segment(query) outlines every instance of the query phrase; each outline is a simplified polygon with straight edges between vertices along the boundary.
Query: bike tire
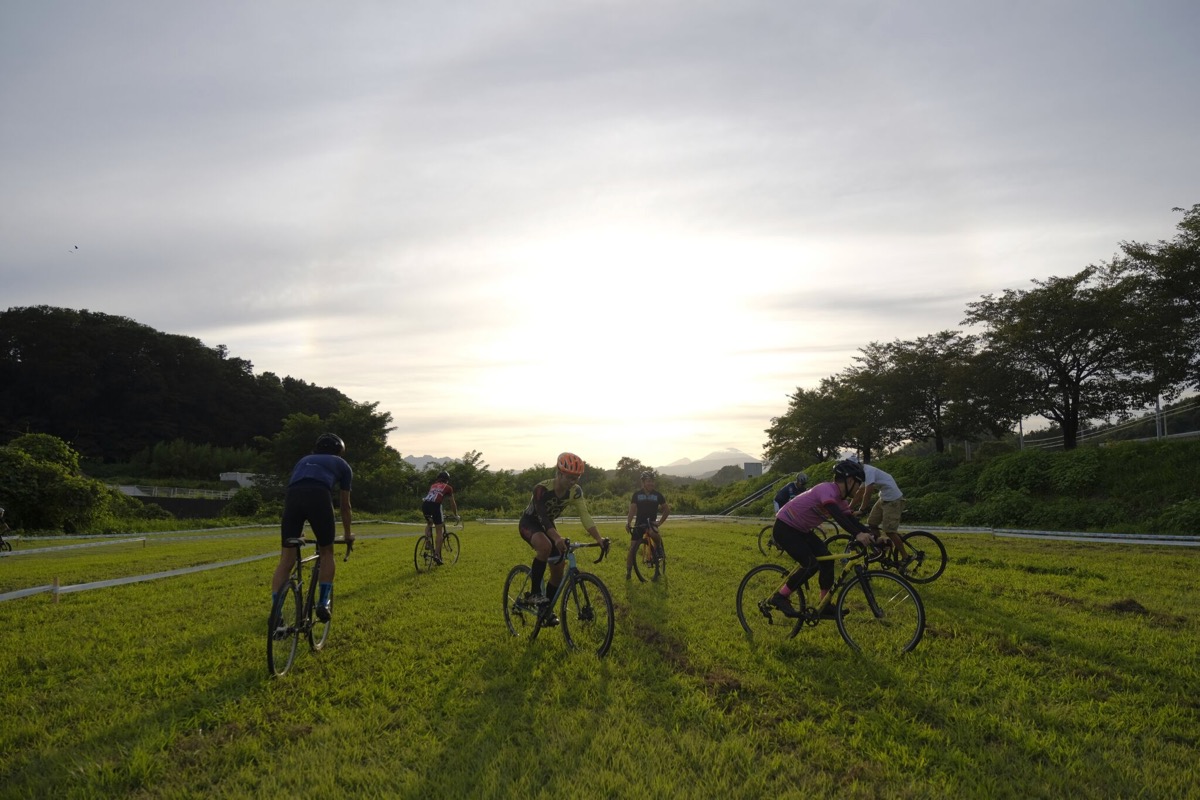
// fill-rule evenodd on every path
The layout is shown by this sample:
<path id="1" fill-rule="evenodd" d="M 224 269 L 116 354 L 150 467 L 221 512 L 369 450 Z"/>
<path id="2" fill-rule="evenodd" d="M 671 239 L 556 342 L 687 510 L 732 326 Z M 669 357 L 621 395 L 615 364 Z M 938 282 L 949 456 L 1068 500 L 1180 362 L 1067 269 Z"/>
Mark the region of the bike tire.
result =
<path id="1" fill-rule="evenodd" d="M 452 532 L 447 532 L 444 536 L 441 555 L 444 565 L 452 565 L 458 562 L 460 552 L 460 541 L 458 535 Z"/>
<path id="2" fill-rule="evenodd" d="M 765 641 L 782 640 L 794 637 L 803 625 L 802 618 L 789 618 L 780 611 L 768 605 L 767 601 L 781 586 L 789 571 L 782 566 L 775 564 L 763 564 L 751 569 L 743 578 L 738 587 L 736 598 L 736 609 L 739 622 L 748 635 Z M 802 586 L 791 594 L 794 608 L 798 611 L 805 607 L 803 590 Z"/>
<path id="3" fill-rule="evenodd" d="M 331 626 L 331 621 L 322 622 L 315 616 L 316 603 L 318 599 L 319 583 L 318 573 L 319 565 L 315 562 L 312 571 L 307 600 L 305 604 L 304 619 L 304 626 L 310 649 L 314 652 L 320 651 L 327 641 Z"/>
<path id="4" fill-rule="evenodd" d="M 850 580 L 838 594 L 836 606 L 838 630 L 845 642 L 854 650 L 867 657 L 886 660 L 913 650 L 921 640 L 925 629 L 925 614 L 922 601 L 915 587 L 907 580 L 896 574 L 879 570 L 865 570 Z"/>
<path id="5" fill-rule="evenodd" d="M 656 581 L 665 573 L 665 544 L 663 548 L 663 555 L 655 554 L 652 545 L 648 546 L 644 544 L 639 547 L 634 559 L 634 570 L 641 582 Z"/>
<path id="6" fill-rule="evenodd" d="M 415 568 L 418 573 L 430 571 L 434 565 L 433 558 L 433 546 L 423 535 L 417 539 L 414 551 L 414 564 Z"/>
<path id="7" fill-rule="evenodd" d="M 532 578 L 530 566 L 517 564 L 509 573 L 504 583 L 503 612 L 506 625 L 511 635 L 515 637 L 532 636 L 537 622 L 537 612 L 523 605 L 522 599 L 532 588 Z"/>
<path id="8" fill-rule="evenodd" d="M 611 596 L 606 586 L 598 577 L 590 573 L 580 572 L 572 577 L 561 601 L 560 622 L 568 648 L 588 651 L 599 657 L 604 657 L 610 648 L 615 628 L 615 613 Z"/>
<path id="9" fill-rule="evenodd" d="M 289 582 L 283 589 L 272 607 L 268 622 L 267 639 L 267 668 L 270 675 L 278 677 L 286 674 L 293 664 L 297 653 L 301 623 L 300 589 L 295 583 Z"/>
<path id="10" fill-rule="evenodd" d="M 6 540 L 2 540 L 4 541 L 0 541 L 0 551 L 4 551 L 7 552 L 12 550 L 12 544 Z"/>
<path id="11" fill-rule="evenodd" d="M 903 535 L 902 539 L 910 555 L 916 556 L 917 561 L 903 565 L 900 571 L 902 575 L 912 583 L 921 584 L 931 583 L 942 575 L 947 565 L 948 560 L 945 548 L 941 541 L 934 534 L 924 531 L 913 531 Z"/>
<path id="12" fill-rule="evenodd" d="M 773 523 L 762 528 L 758 535 L 758 547 L 761 554 L 767 557 L 771 557 L 778 553 L 779 549 L 775 544 L 773 538 Z"/>

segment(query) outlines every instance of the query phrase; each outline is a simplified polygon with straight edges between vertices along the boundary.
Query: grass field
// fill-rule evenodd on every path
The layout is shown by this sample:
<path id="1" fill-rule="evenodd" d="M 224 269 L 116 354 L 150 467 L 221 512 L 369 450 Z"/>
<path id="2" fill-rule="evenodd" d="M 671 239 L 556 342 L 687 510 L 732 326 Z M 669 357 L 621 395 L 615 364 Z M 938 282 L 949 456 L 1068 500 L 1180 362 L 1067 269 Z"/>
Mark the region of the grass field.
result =
<path id="1" fill-rule="evenodd" d="M 658 584 L 626 583 L 621 555 L 628 536 L 614 524 L 600 526 L 614 540 L 613 559 L 589 568 L 608 584 L 618 608 L 617 634 L 607 659 L 567 651 L 557 630 L 547 630 L 534 644 L 509 638 L 501 615 L 501 587 L 508 568 L 531 557 L 512 526 L 466 525 L 459 564 L 417 576 L 412 561 L 415 528 L 364 525 L 350 562 L 339 563 L 333 632 L 324 652 L 302 650 L 289 676 L 267 679 L 264 640 L 272 559 L 138 584 L 62 595 L 56 604 L 48 593 L 0 603 L 0 662 L 5 680 L 0 709 L 0 797 L 244 797 L 289 794 L 311 797 L 1048 797 L 1200 797 L 1198 550 L 943 535 L 952 560 L 941 580 L 921 588 L 929 627 L 916 652 L 887 662 L 864 661 L 847 648 L 830 622 L 779 645 L 746 640 L 735 617 L 734 595 L 743 573 L 763 560 L 756 547 L 757 525 L 671 521 L 664 529 L 670 560 L 668 580 Z M 0 593 L 51 582 L 64 585 L 277 552 L 276 533 L 141 543 L 0 559 Z"/>

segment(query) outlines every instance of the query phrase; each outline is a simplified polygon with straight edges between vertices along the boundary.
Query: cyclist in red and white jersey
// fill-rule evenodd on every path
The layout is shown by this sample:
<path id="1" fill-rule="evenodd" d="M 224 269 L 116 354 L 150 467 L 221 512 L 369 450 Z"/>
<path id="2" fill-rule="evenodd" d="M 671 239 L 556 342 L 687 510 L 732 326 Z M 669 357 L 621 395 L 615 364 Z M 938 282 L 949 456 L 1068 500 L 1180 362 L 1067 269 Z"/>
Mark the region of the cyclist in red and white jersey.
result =
<path id="1" fill-rule="evenodd" d="M 448 500 L 451 505 L 454 515 L 459 515 L 453 489 L 449 482 L 450 478 L 448 472 L 444 471 L 439 472 L 422 501 L 422 510 L 426 523 L 424 536 L 429 537 L 435 525 L 436 533 L 434 544 L 434 560 L 437 564 L 442 565 L 441 553 L 445 532 L 445 520 L 443 510 L 443 502 Z"/>

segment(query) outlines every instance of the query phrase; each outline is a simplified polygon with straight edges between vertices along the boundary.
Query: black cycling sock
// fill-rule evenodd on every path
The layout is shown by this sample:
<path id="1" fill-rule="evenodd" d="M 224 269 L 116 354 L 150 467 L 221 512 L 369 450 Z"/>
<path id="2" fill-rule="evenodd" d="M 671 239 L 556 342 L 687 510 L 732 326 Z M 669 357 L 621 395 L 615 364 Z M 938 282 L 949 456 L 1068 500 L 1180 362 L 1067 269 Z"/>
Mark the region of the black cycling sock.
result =
<path id="1" fill-rule="evenodd" d="M 552 584 L 548 584 L 546 591 L 546 597 L 550 599 L 554 598 L 558 589 L 557 585 Z"/>
<path id="2" fill-rule="evenodd" d="M 546 562 L 535 558 L 533 561 L 531 571 L 531 583 L 530 592 L 537 594 L 541 594 L 541 586 L 547 564 Z"/>

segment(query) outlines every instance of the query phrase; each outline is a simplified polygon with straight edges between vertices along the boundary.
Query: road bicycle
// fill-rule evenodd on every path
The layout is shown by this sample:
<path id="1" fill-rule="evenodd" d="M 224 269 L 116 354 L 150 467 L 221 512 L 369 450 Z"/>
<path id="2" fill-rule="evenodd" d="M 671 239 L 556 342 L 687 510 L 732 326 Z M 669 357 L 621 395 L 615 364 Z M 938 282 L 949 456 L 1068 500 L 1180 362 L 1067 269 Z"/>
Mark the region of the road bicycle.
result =
<path id="1" fill-rule="evenodd" d="M 758 546 L 761 554 L 768 557 L 777 557 L 783 555 L 784 551 L 777 545 L 773 538 L 773 531 L 774 523 L 772 522 L 761 529 L 758 535 Z M 827 536 L 837 533 L 840 529 L 830 521 L 821 525 L 815 530 L 823 539 Z"/>
<path id="2" fill-rule="evenodd" d="M 661 577 L 665 577 L 666 566 L 665 543 L 660 547 L 656 547 L 651 531 L 651 527 L 647 525 L 643 529 L 642 540 L 633 562 L 634 570 L 641 582 L 656 581 Z"/>
<path id="3" fill-rule="evenodd" d="M 296 548 L 296 560 L 288 579 L 273 605 L 268 622 L 267 641 L 267 667 L 270 675 L 279 676 L 285 675 L 294 663 L 301 634 L 307 638 L 311 651 L 316 652 L 325 647 L 332 621 L 319 621 L 315 616 L 319 582 L 320 552 L 302 558 L 302 546 L 317 543 L 308 538 L 288 538 L 282 546 Z M 348 560 L 354 542 L 339 538 L 333 543 L 346 545 L 344 561 Z M 306 593 L 304 569 L 311 563 L 310 576 Z"/>
<path id="4" fill-rule="evenodd" d="M 435 541 L 436 531 L 432 530 L 428 533 L 422 533 L 416 543 L 414 554 L 414 562 L 417 573 L 429 571 L 439 563 L 435 560 Z M 442 565 L 452 565 L 456 563 L 460 554 L 460 541 L 458 535 L 447 525 L 444 530 L 441 557 Z M 461 531 L 464 526 L 460 515 L 456 519 L 455 529 Z"/>
<path id="5" fill-rule="evenodd" d="M 947 552 L 942 542 L 933 534 L 926 531 L 917 530 L 899 535 L 906 551 L 903 555 L 897 551 L 889 536 L 884 535 L 873 553 L 868 554 L 868 561 L 884 569 L 893 570 L 913 583 L 920 584 L 930 583 L 942 575 L 948 562 Z M 836 532 L 823 538 L 831 553 L 848 551 L 853 537 L 835 527 Z"/>
<path id="6" fill-rule="evenodd" d="M 564 540 L 565 555 L 557 554 L 548 559 L 548 564 L 567 561 L 567 569 L 554 597 L 540 604 L 530 602 L 530 594 L 543 595 L 544 587 L 532 587 L 531 568 L 527 565 L 514 566 L 505 580 L 503 596 L 504 619 L 511 635 L 517 637 L 527 636 L 530 641 L 535 640 L 542 628 L 560 624 L 568 648 L 589 651 L 602 658 L 611 646 L 615 624 L 614 607 L 610 592 L 597 575 L 578 570 L 575 553 L 578 548 L 601 547 L 600 556 L 592 563 L 599 563 L 609 552 L 609 540 L 605 539 L 600 543 L 586 543 Z M 560 608 L 557 617 L 554 612 L 556 605 Z"/>
<path id="7" fill-rule="evenodd" d="M 817 569 L 798 564 L 792 571 L 773 563 L 759 565 L 748 572 L 737 589 L 736 606 L 738 619 L 747 634 L 767 641 L 793 638 L 804 627 L 816 627 L 825 617 L 826 609 L 832 608 L 840 635 L 851 648 L 870 657 L 887 658 L 914 649 L 922 638 L 925 628 L 925 610 L 915 586 L 898 574 L 867 568 L 867 551 L 856 543 L 850 552 L 817 557 L 817 561 L 837 561 L 842 566 L 830 591 L 818 604 L 809 605 L 804 597 L 807 580 Z M 795 603 L 794 616 L 786 614 L 771 603 L 772 596 L 788 578 L 805 571 L 803 583 L 788 597 Z"/>

